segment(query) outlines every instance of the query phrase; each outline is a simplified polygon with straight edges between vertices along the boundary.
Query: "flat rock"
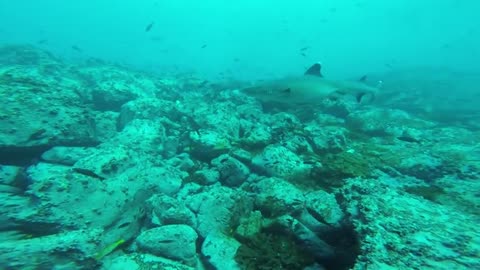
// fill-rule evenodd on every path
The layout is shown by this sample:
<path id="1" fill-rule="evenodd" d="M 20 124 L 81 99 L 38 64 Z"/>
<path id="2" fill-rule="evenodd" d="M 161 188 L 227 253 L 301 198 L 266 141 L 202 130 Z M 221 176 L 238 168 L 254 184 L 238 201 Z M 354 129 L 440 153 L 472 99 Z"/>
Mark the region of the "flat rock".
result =
<path id="1" fill-rule="evenodd" d="M 194 265 L 196 262 L 196 241 L 198 236 L 194 229 L 186 225 L 167 225 L 147 230 L 143 232 L 137 237 L 136 242 L 139 249 L 157 256 L 171 259 L 183 262 L 189 265 Z"/>

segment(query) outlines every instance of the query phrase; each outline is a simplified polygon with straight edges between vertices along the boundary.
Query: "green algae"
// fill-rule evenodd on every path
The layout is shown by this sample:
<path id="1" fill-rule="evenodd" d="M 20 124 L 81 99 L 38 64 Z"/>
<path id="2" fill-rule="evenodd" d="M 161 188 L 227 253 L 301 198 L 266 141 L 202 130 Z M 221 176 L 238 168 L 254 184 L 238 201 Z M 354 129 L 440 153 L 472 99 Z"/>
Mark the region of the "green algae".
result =
<path id="1" fill-rule="evenodd" d="M 319 155 L 309 156 L 310 160 L 318 161 L 322 166 L 315 167 L 312 171 L 312 179 L 324 188 L 330 188 L 339 187 L 343 185 L 345 179 L 350 178 L 370 178 L 375 177 L 375 170 L 384 170 L 390 167 L 398 167 L 403 157 L 403 156 L 384 147 L 378 146 L 372 143 L 365 143 L 363 144 L 356 144 L 352 149 L 343 151 L 339 153 L 330 153 Z"/>
<path id="2" fill-rule="evenodd" d="M 440 197 L 446 195 L 446 193 L 444 189 L 440 187 L 435 185 L 430 185 L 432 186 L 410 186 L 405 188 L 405 191 L 409 193 L 414 195 L 419 196 L 427 200 L 438 203 Z"/>
<path id="3" fill-rule="evenodd" d="M 242 269 L 247 270 L 279 270 L 302 269 L 314 262 L 313 257 L 311 256 L 303 249 L 289 236 L 278 234 L 261 232 L 258 233 L 248 240 L 243 242 L 237 251 L 235 259 Z"/>

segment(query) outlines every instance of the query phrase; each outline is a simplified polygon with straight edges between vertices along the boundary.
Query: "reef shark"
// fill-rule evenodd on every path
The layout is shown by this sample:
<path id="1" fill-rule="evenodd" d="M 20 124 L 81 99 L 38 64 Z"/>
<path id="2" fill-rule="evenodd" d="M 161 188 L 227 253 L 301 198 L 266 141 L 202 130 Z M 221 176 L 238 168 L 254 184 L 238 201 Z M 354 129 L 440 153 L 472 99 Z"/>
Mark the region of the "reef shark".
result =
<path id="1" fill-rule="evenodd" d="M 290 77 L 265 83 L 260 85 L 243 89 L 243 92 L 256 98 L 263 102 L 270 103 L 278 103 L 288 105 L 314 105 L 319 104 L 327 100 L 331 100 L 335 101 L 348 96 L 353 98 L 359 103 L 369 102 L 373 100 L 379 88 L 370 86 L 365 83 L 366 75 L 357 81 L 330 80 L 324 78 L 321 72 L 322 67 L 320 63 L 316 63 L 307 69 L 303 76 L 294 77 Z"/>

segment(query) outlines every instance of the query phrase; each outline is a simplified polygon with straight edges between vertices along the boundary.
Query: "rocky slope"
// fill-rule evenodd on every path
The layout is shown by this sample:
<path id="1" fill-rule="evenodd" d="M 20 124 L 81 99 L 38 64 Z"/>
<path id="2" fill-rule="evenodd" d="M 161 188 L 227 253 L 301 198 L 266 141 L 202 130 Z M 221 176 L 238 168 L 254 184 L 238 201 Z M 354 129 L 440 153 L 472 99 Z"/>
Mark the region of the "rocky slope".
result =
<path id="1" fill-rule="evenodd" d="M 372 105 L 359 107 L 340 103 L 324 110 L 266 110 L 259 102 L 235 89 L 219 88 L 193 76 L 153 76 L 94 60 L 81 65 L 65 63 L 46 52 L 27 46 L 0 47 L 0 212 L 0 268 L 9 269 L 383 269 L 480 269 L 480 233 L 476 227 L 480 222 L 480 147 L 478 130 L 457 126 L 446 126 L 432 120 L 419 118 L 404 110 Z M 343 119 L 334 110 L 342 110 Z"/>

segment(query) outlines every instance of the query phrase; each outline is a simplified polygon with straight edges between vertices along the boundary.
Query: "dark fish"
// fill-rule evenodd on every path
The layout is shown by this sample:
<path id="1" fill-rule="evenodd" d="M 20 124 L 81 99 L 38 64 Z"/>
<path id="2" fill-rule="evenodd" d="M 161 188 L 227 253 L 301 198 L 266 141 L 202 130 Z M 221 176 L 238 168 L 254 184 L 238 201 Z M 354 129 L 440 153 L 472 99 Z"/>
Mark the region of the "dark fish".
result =
<path id="1" fill-rule="evenodd" d="M 303 52 L 301 52 L 301 55 L 304 57 L 306 57 L 306 54 Z"/>
<path id="2" fill-rule="evenodd" d="M 49 41 L 47 39 L 44 39 L 37 41 L 37 44 L 45 44 Z"/>
<path id="3" fill-rule="evenodd" d="M 302 51 L 302 52 L 307 50 L 311 48 L 308 46 L 305 47 L 301 48 L 300 51 Z"/>
<path id="4" fill-rule="evenodd" d="M 411 143 L 420 143 L 421 141 L 412 137 L 408 136 L 400 136 L 398 137 L 397 138 L 397 139 L 403 141 Z"/>
<path id="5" fill-rule="evenodd" d="M 81 53 L 82 51 L 82 49 L 75 45 L 72 45 L 71 48 L 76 51 Z"/>
<path id="6" fill-rule="evenodd" d="M 207 44 L 205 44 L 201 46 L 201 49 L 203 49 L 207 47 Z"/>
<path id="7" fill-rule="evenodd" d="M 199 87 L 203 87 L 207 85 L 209 82 L 208 80 L 206 80 L 202 81 L 199 85 Z"/>
<path id="8" fill-rule="evenodd" d="M 154 22 L 152 22 L 145 27 L 145 32 L 149 32 L 153 27 L 154 26 Z"/>

